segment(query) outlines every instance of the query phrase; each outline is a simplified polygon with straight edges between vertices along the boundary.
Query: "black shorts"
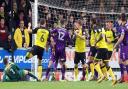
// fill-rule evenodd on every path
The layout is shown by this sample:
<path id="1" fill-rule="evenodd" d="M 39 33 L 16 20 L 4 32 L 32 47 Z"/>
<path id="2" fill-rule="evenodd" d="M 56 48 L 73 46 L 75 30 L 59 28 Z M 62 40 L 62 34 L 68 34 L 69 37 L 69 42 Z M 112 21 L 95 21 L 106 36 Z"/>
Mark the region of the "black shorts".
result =
<path id="1" fill-rule="evenodd" d="M 110 59 L 112 55 L 112 51 L 108 51 L 107 54 L 107 60 L 109 60 Z"/>
<path id="2" fill-rule="evenodd" d="M 95 46 L 92 46 L 90 47 L 89 56 L 95 57 L 95 56 L 97 52 L 97 50 Z"/>
<path id="3" fill-rule="evenodd" d="M 96 59 L 107 60 L 107 52 L 108 52 L 106 48 L 101 48 L 97 49 L 97 54 Z"/>
<path id="4" fill-rule="evenodd" d="M 85 59 L 86 57 L 85 52 L 75 52 L 75 56 L 74 63 L 77 64 L 81 61 L 83 65 L 84 63 L 85 65 Z"/>
<path id="5" fill-rule="evenodd" d="M 44 48 L 34 45 L 30 51 L 31 52 L 33 56 L 37 55 L 38 59 L 42 60 L 42 56 L 44 51 Z"/>

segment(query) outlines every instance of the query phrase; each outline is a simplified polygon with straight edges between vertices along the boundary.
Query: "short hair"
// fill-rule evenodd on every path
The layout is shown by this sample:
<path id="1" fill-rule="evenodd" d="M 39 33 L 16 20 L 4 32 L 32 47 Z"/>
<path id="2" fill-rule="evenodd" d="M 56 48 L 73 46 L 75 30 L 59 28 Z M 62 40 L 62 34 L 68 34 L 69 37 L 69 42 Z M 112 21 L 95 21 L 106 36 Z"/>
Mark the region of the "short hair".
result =
<path id="1" fill-rule="evenodd" d="M 96 18 L 92 18 L 92 20 L 91 18 L 92 24 L 96 24 L 97 23 L 97 19 Z"/>
<path id="2" fill-rule="evenodd" d="M 8 58 L 6 56 L 3 60 L 3 63 L 6 65 L 8 62 Z"/>
<path id="3" fill-rule="evenodd" d="M 106 22 L 110 22 L 113 23 L 113 20 L 111 19 L 106 19 Z"/>
<path id="4" fill-rule="evenodd" d="M 74 22 L 77 23 L 82 26 L 82 21 L 79 19 Z"/>
<path id="5" fill-rule="evenodd" d="M 125 12 L 124 14 L 123 12 L 120 16 L 120 19 L 123 21 L 127 21 L 126 16 Z"/>
<path id="6" fill-rule="evenodd" d="M 40 25 L 44 25 L 46 22 L 47 21 L 43 18 L 41 18 L 40 21 Z"/>
<path id="7" fill-rule="evenodd" d="M 67 24 L 67 20 L 65 19 L 60 21 L 61 25 L 66 25 Z"/>

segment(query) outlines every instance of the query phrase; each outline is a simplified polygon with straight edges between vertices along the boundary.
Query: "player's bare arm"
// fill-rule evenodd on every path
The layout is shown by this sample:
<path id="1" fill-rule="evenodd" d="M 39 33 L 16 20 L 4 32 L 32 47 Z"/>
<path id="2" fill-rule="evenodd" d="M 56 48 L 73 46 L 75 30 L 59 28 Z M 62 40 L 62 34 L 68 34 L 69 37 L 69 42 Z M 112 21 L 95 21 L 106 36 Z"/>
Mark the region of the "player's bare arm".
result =
<path id="1" fill-rule="evenodd" d="M 124 34 L 122 34 L 115 45 L 114 44 L 114 49 L 121 43 L 124 38 Z"/>

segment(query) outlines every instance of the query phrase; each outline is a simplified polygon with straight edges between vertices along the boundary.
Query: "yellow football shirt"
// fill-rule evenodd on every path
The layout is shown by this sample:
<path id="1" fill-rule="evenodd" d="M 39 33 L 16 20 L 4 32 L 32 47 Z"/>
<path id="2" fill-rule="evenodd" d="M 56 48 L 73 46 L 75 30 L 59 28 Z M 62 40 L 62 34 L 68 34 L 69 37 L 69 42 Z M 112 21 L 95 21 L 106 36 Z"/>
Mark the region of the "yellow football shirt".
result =
<path id="1" fill-rule="evenodd" d="M 95 46 L 96 38 L 98 34 L 97 33 L 96 31 L 95 33 L 92 29 L 91 31 L 90 44 L 91 46 Z"/>
<path id="2" fill-rule="evenodd" d="M 81 37 L 76 36 L 75 47 L 75 51 L 78 52 L 85 52 L 86 48 L 86 40 L 84 39 L 79 38 Z M 81 36 L 86 34 L 82 32 L 82 29 L 80 29 L 78 34 Z"/>
<path id="3" fill-rule="evenodd" d="M 97 36 L 98 39 L 96 40 L 98 40 L 101 35 L 102 35 L 103 38 L 95 45 L 99 48 L 107 48 L 107 44 L 105 36 L 105 29 L 104 31 L 103 27 Z"/>
<path id="4" fill-rule="evenodd" d="M 49 37 L 49 31 L 47 29 L 43 28 L 38 28 L 36 34 L 35 45 L 40 47 L 45 48 Z"/>
<path id="5" fill-rule="evenodd" d="M 106 39 L 110 41 L 111 42 L 114 40 L 113 33 L 111 30 L 110 31 L 106 31 Z M 113 49 L 114 44 L 112 43 L 107 43 L 108 51 L 112 51 Z"/>

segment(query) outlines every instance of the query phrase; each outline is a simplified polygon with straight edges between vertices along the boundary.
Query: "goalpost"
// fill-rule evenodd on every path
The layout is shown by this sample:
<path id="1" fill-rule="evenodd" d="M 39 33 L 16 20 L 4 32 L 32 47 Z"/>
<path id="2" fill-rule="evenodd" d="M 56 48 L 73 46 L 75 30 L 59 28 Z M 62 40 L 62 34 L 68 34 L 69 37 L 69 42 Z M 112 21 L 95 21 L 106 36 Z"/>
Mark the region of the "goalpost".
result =
<path id="1" fill-rule="evenodd" d="M 34 0 L 34 3 L 31 3 L 32 9 L 32 28 L 36 28 L 38 25 L 38 0 Z M 38 63 L 37 56 L 35 56 L 31 59 L 32 61 L 31 68 L 31 72 L 36 76 L 38 76 L 37 70 L 38 66 Z M 36 35 L 32 35 L 32 46 L 34 44 Z M 31 78 L 30 80 L 32 80 Z"/>

